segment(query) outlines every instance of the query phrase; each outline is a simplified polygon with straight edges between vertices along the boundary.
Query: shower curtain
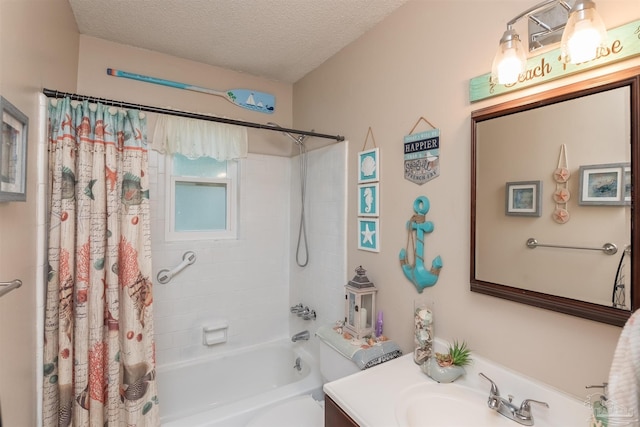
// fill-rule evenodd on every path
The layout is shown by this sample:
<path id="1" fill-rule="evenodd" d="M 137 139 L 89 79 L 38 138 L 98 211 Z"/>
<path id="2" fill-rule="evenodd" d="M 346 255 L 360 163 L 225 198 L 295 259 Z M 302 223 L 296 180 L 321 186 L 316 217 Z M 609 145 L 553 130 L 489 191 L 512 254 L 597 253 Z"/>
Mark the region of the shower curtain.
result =
<path id="1" fill-rule="evenodd" d="M 84 102 L 80 103 L 66 98 L 49 102 L 49 207 L 48 268 L 45 316 L 43 422 L 45 426 L 159 426 L 158 398 L 155 377 L 155 356 L 153 335 L 151 261 L 146 120 L 140 112 Z"/>

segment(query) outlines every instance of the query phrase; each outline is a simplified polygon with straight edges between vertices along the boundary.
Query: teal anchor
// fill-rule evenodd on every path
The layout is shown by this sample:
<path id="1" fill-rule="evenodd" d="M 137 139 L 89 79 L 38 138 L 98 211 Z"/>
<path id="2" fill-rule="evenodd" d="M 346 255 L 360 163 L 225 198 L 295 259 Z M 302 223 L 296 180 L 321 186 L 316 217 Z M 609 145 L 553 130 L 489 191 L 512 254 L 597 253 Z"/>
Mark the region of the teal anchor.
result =
<path id="1" fill-rule="evenodd" d="M 407 249 L 401 249 L 399 256 L 402 268 L 405 275 L 416 287 L 421 294 L 425 287 L 430 287 L 435 285 L 438 279 L 440 271 L 443 265 L 440 255 L 433 259 L 431 269 L 427 271 L 424 265 L 424 237 L 425 233 L 431 233 L 434 229 L 434 224 L 430 221 L 425 221 L 425 217 L 430 208 L 430 203 L 427 197 L 421 196 L 414 201 L 413 208 L 415 212 L 410 221 L 408 221 L 406 226 L 408 231 Z M 414 229 L 416 233 L 417 244 L 413 247 L 414 255 L 414 265 L 411 265 L 408 259 L 407 252 L 409 245 L 409 241 L 413 239 L 413 233 Z"/>

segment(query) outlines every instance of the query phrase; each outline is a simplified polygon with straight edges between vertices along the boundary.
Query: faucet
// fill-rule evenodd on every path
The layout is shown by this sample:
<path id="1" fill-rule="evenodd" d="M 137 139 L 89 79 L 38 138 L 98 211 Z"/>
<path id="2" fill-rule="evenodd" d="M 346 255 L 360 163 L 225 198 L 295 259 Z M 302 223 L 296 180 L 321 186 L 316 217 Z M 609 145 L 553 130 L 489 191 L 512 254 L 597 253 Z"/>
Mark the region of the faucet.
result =
<path id="1" fill-rule="evenodd" d="M 307 330 L 294 334 L 292 337 L 292 342 L 296 342 L 302 340 L 309 340 L 310 336 L 309 331 Z"/>
<path id="2" fill-rule="evenodd" d="M 496 411 L 500 414 L 511 420 L 515 421 L 523 425 L 530 426 L 534 426 L 534 421 L 530 405 L 532 403 L 537 403 L 549 407 L 548 403 L 526 398 L 518 407 L 512 403 L 513 397 L 514 396 L 508 395 L 508 399 L 501 397 L 497 386 L 491 379 L 482 373 L 478 374 L 491 383 L 491 387 L 489 397 L 487 403 L 489 408 Z"/>
<path id="3" fill-rule="evenodd" d="M 290 313 L 298 315 L 296 316 L 301 317 L 305 320 L 315 320 L 317 317 L 315 310 L 311 310 L 308 306 L 303 306 L 301 302 L 296 305 L 290 307 Z"/>
<path id="4" fill-rule="evenodd" d="M 296 314 L 302 311 L 303 311 L 304 307 L 303 307 L 302 303 L 298 303 L 298 304 L 291 307 L 290 308 L 290 312 L 294 314 Z"/>

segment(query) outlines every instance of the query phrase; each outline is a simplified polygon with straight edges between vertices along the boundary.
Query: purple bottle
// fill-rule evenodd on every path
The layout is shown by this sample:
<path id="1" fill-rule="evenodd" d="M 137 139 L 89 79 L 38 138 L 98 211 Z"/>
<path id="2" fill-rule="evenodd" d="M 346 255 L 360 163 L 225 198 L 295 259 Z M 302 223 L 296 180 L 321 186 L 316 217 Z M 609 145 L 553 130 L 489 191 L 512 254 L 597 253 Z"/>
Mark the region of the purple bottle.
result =
<path id="1" fill-rule="evenodd" d="M 375 333 L 376 337 L 380 337 L 382 335 L 383 331 L 383 313 L 379 310 L 377 317 L 377 319 L 375 327 Z"/>

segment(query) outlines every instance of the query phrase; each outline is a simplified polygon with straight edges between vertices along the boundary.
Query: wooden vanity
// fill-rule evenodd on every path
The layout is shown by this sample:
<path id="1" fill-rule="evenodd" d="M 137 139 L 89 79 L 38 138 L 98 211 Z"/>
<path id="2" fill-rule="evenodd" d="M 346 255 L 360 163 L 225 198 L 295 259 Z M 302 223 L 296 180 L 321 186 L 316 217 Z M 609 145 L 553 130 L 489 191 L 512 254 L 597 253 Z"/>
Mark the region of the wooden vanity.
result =
<path id="1" fill-rule="evenodd" d="M 325 396 L 325 416 L 324 427 L 359 427 L 358 424 L 345 413 L 329 396 Z"/>

